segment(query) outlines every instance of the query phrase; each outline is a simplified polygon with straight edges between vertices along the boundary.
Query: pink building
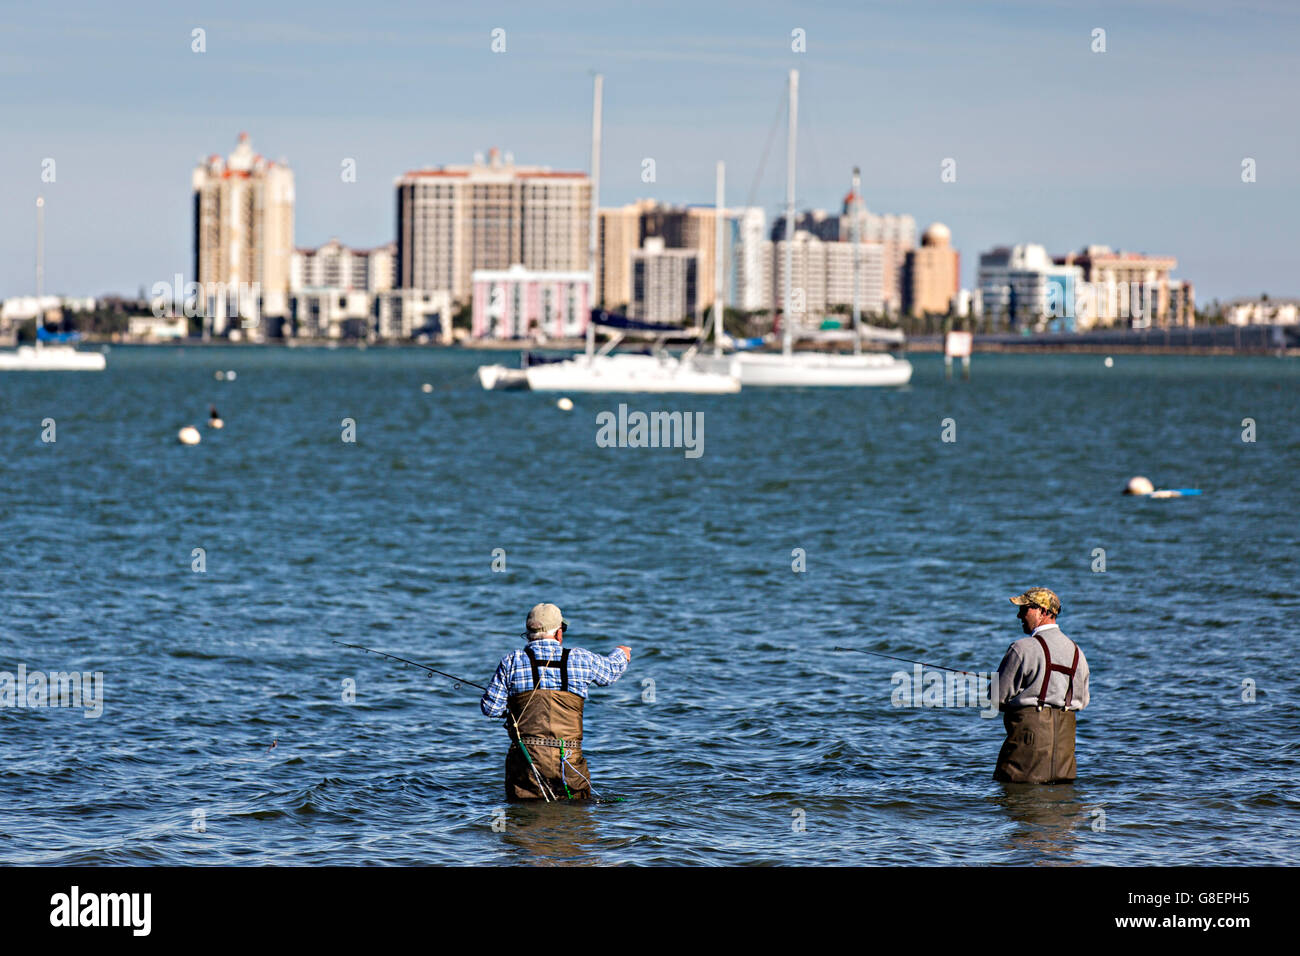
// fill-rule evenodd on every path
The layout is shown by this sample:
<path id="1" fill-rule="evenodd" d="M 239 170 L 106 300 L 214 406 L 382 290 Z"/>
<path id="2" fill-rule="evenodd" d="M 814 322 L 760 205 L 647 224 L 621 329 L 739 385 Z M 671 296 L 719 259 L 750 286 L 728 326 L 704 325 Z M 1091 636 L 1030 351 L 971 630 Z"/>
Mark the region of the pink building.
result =
<path id="1" fill-rule="evenodd" d="M 591 275 L 584 271 L 531 271 L 520 265 L 514 265 L 505 270 L 475 270 L 472 275 L 472 335 L 476 338 L 573 338 L 585 335 L 591 307 Z"/>

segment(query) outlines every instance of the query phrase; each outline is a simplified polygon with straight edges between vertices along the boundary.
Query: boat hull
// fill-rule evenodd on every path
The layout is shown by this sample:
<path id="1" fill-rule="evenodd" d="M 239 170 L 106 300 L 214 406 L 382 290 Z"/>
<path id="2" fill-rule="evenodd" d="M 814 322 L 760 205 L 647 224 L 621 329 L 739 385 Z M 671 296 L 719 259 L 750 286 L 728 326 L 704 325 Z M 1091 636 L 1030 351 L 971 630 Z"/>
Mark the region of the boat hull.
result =
<path id="1" fill-rule="evenodd" d="M 726 394 L 738 392 L 742 384 L 736 375 L 714 370 L 703 370 L 687 362 L 657 356 L 611 355 L 589 359 L 582 357 L 569 361 L 532 367 L 526 370 L 527 383 L 533 391 L 554 392 L 606 392 Z"/>
<path id="2" fill-rule="evenodd" d="M 28 346 L 20 346 L 16 351 L 0 350 L 0 371 L 103 371 L 106 367 L 106 358 L 102 352 L 82 352 L 71 348 L 47 346 L 39 349 Z"/>
<path id="3" fill-rule="evenodd" d="M 799 352 L 789 356 L 770 353 L 742 353 L 737 356 L 741 385 L 748 387 L 897 387 L 909 384 L 913 370 L 911 363 L 887 354 L 844 355 L 812 352 Z M 730 360 L 730 356 L 716 357 L 702 356 L 695 361 L 702 370 L 714 370 Z"/>
<path id="4" fill-rule="evenodd" d="M 501 365 L 479 366 L 477 376 L 482 387 L 487 390 L 526 390 L 530 387 L 524 370 L 511 368 Z"/>

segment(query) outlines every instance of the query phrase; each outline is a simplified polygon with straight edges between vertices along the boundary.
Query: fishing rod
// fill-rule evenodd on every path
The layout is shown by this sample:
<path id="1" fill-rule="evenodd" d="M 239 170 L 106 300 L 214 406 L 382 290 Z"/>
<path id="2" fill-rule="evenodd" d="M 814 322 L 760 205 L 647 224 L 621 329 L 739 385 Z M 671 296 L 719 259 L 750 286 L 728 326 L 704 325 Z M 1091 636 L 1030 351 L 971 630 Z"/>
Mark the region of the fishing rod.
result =
<path id="1" fill-rule="evenodd" d="M 433 674 L 439 675 L 454 681 L 457 689 L 464 685 L 468 685 L 486 691 L 487 689 L 484 685 L 450 674 L 422 664 L 364 646 L 341 642 L 333 641 L 337 645 L 360 650 L 398 662 L 419 668 Z"/>
<path id="2" fill-rule="evenodd" d="M 971 676 L 982 676 L 969 671 L 902 658 L 862 649 L 844 648 L 836 646 L 833 651 L 840 652 L 854 652 L 907 663 L 964 674 Z"/>
<path id="3" fill-rule="evenodd" d="M 430 673 L 445 677 L 455 682 L 456 690 L 466 684 L 485 691 L 488 689 L 483 685 L 413 661 L 360 645 L 333 641 L 337 645 L 360 650 L 400 663 L 418 668 Z M 521 739 L 517 739 L 518 743 L 546 801 L 548 803 L 557 799 L 533 762 L 531 755 Z M 507 709 L 507 715 L 514 725 L 517 738 L 522 738 L 517 719 Z"/>

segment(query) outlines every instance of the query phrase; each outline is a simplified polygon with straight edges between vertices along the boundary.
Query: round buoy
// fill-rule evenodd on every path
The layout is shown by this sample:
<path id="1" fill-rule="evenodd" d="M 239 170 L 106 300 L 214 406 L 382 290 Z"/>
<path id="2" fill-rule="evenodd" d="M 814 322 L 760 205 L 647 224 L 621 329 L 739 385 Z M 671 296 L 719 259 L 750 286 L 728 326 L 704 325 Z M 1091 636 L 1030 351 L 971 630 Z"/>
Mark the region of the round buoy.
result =
<path id="1" fill-rule="evenodd" d="M 197 428 L 193 426 L 185 426 L 179 430 L 177 438 L 181 444 L 190 445 L 197 445 L 201 440 L 201 436 Z"/>
<path id="2" fill-rule="evenodd" d="M 574 407 L 574 403 L 569 397 L 562 397 L 556 403 L 558 408 L 565 411 L 571 411 Z"/>
<path id="3" fill-rule="evenodd" d="M 224 426 L 224 421 L 220 418 L 210 418 L 208 422 L 209 426 L 214 429 L 222 429 Z"/>
<path id="4" fill-rule="evenodd" d="M 214 378 L 219 381 L 225 379 L 225 372 L 221 370 L 217 370 L 214 374 Z"/>
<path id="5" fill-rule="evenodd" d="M 231 381 L 235 380 L 238 374 L 233 370 L 227 370 L 225 374 L 226 380 Z"/>
<path id="6" fill-rule="evenodd" d="M 1107 356 L 1104 361 L 1104 365 L 1107 369 L 1113 367 L 1114 363 L 1113 358 L 1109 356 Z"/>
<path id="7" fill-rule="evenodd" d="M 424 383 L 421 387 L 422 392 L 427 393 L 431 393 L 434 389 L 431 383 Z"/>
<path id="8" fill-rule="evenodd" d="M 1125 494 L 1138 495 L 1149 495 L 1155 490 L 1152 482 L 1144 476 L 1135 476 L 1129 480 L 1125 489 Z"/>

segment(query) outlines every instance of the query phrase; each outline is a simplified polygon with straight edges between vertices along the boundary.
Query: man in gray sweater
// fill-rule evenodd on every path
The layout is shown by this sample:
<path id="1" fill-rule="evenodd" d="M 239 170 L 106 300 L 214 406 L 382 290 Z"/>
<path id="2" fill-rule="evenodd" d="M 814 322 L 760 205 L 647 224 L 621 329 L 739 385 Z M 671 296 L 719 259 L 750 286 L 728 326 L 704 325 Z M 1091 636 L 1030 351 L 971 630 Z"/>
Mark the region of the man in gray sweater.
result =
<path id="1" fill-rule="evenodd" d="M 1056 594 L 1047 588 L 1035 587 L 1009 600 L 1020 608 L 1017 616 L 1027 637 L 1017 640 L 1008 649 L 998 669 L 998 693 L 1007 736 L 997 760 L 993 779 L 1004 782 L 1057 783 L 1074 781 L 1076 774 L 1075 745 L 1076 712 L 1089 704 L 1088 665 L 1081 649 L 1062 632 L 1056 621 L 1062 606 Z"/>

